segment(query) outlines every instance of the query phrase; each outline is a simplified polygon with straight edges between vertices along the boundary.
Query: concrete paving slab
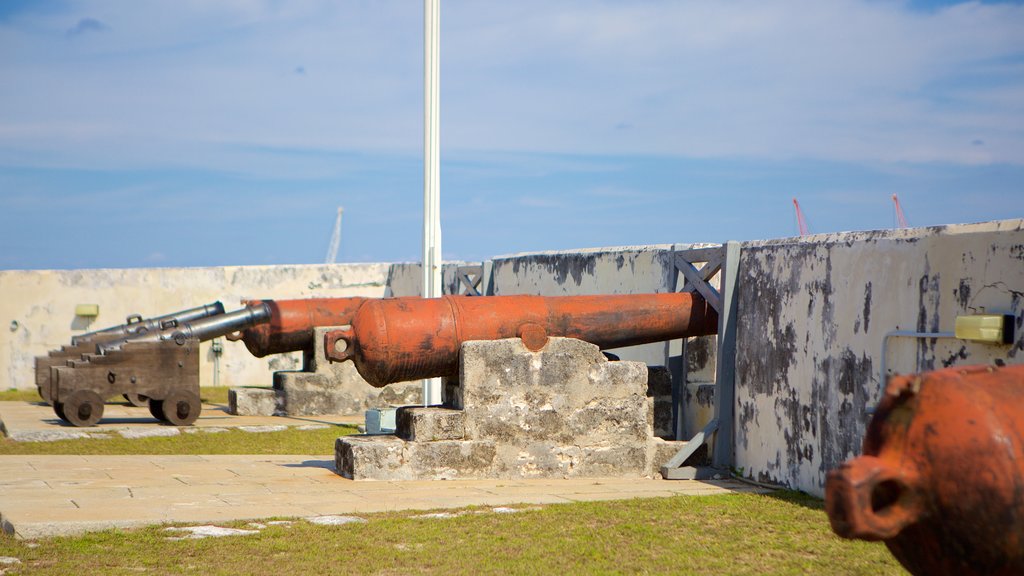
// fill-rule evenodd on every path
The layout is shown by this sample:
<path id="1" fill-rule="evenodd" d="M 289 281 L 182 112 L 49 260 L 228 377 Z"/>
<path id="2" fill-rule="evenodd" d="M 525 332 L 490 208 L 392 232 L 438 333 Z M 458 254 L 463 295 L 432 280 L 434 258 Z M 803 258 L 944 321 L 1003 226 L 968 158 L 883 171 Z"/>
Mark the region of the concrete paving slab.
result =
<path id="1" fill-rule="evenodd" d="M 334 514 L 346 515 L 387 511 L 443 509 L 477 505 L 548 504 L 587 500 L 623 499 L 684 494 L 716 494 L 766 491 L 734 481 L 673 481 L 627 478 L 551 480 L 476 480 L 385 482 L 347 480 L 334 473 L 328 456 L 0 456 L 0 476 L 5 483 L 0 491 L 0 524 L 20 538 L 35 538 L 118 527 L 139 526 L 169 522 L 192 523 Z M 188 482 L 172 470 L 179 466 L 189 466 Z"/>
<path id="2" fill-rule="evenodd" d="M 97 426 L 85 428 L 76 428 L 60 420 L 54 413 L 52 407 L 40 402 L 9 401 L 0 403 L 0 427 L 9 438 L 21 441 L 47 441 L 85 437 L 101 437 L 125 432 L 128 436 L 143 436 L 148 431 L 158 434 L 168 434 L 167 430 L 172 428 L 161 424 L 151 415 L 147 407 L 136 407 L 125 404 L 106 404 L 104 411 L 104 416 Z M 347 424 L 355 425 L 363 423 L 363 417 L 358 415 L 294 416 L 236 416 L 228 413 L 227 404 L 204 404 L 202 413 L 193 426 L 182 428 L 186 430 L 248 428 L 256 433 L 269 433 L 281 426 L 292 427 L 302 427 Z M 256 432 L 264 429 L 268 432 Z"/>

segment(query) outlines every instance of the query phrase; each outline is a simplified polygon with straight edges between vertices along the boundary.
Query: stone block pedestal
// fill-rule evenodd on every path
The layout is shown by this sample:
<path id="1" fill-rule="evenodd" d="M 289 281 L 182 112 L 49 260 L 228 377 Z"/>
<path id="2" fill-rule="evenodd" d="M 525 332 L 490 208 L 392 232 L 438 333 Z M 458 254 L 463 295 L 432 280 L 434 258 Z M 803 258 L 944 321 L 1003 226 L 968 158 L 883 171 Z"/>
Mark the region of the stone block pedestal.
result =
<path id="1" fill-rule="evenodd" d="M 266 388 L 233 388 L 228 391 L 229 412 L 234 415 L 247 416 L 268 416 L 277 414 L 277 397 L 274 390 Z"/>
<path id="2" fill-rule="evenodd" d="M 540 352 L 531 352 L 517 339 L 467 342 L 461 350 L 459 382 L 446 382 L 446 407 L 410 407 L 399 409 L 397 434 L 385 436 L 347 436 L 336 441 L 336 461 L 338 473 L 348 478 L 381 480 L 479 478 L 650 477 L 682 444 L 664 441 L 654 436 L 655 403 L 645 364 L 609 361 L 596 346 L 575 339 L 551 338 Z"/>

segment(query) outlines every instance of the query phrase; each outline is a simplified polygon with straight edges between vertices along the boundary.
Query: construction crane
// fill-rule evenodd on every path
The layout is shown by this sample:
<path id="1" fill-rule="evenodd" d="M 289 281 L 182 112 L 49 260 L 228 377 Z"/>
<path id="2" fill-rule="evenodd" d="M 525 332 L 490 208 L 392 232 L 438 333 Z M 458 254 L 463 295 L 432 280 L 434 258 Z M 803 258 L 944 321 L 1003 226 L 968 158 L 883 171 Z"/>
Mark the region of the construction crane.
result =
<path id="1" fill-rule="evenodd" d="M 897 194 L 893 193 L 891 197 L 894 205 L 895 214 L 896 228 L 908 228 L 909 226 L 906 219 L 898 198 Z"/>
<path id="2" fill-rule="evenodd" d="M 792 200 L 795 210 L 796 217 L 799 234 L 801 236 L 807 236 L 809 232 L 808 231 L 808 226 L 799 204 L 796 198 L 793 198 Z"/>
<path id="3" fill-rule="evenodd" d="M 343 207 L 338 207 L 334 226 L 325 261 L 328 264 L 332 264 L 336 262 L 338 250 L 340 243 L 342 218 L 343 212 Z"/>

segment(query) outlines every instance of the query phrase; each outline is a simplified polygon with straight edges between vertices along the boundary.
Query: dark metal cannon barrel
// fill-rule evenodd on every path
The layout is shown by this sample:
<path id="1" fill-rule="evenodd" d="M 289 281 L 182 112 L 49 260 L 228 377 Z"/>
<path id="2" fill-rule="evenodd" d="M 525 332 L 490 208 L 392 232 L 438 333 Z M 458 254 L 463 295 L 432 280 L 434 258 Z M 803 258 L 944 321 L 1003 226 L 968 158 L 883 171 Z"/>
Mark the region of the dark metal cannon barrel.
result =
<path id="1" fill-rule="evenodd" d="M 826 481 L 826 507 L 833 530 L 841 537 L 883 541 L 896 558 L 913 574 L 945 575 L 1024 574 L 1024 365 L 1001 367 L 985 366 L 955 367 L 917 375 L 892 377 L 865 436 L 862 455 L 829 472 Z"/>
<path id="2" fill-rule="evenodd" d="M 225 313 L 224 305 L 219 301 L 212 303 L 144 320 L 139 314 L 134 314 L 128 317 L 125 324 L 74 336 L 70 339 L 73 347 L 88 342 L 97 342 L 103 340 L 110 340 L 134 336 L 153 331 L 158 331 L 168 327 L 173 323 L 175 325 Z"/>
<path id="3" fill-rule="evenodd" d="M 77 359 L 84 353 L 95 352 L 97 344 L 139 336 L 149 333 L 157 333 L 161 330 L 184 323 L 225 313 L 224 308 L 220 300 L 212 303 L 144 320 L 138 314 L 129 316 L 125 324 L 74 336 L 71 340 L 71 344 L 49 352 L 46 356 L 35 357 L 34 363 L 37 391 L 44 402 L 50 403 L 49 391 L 50 389 L 51 367 L 64 365 L 69 359 Z"/>
<path id="4" fill-rule="evenodd" d="M 228 336 L 229 340 L 242 340 L 250 352 L 256 357 L 302 350 L 312 350 L 314 329 L 318 327 L 349 325 L 356 312 L 366 299 L 361 297 L 348 298 L 319 298 L 288 300 L 255 300 L 242 302 L 247 305 L 265 304 L 269 309 L 271 318 L 268 322 L 249 327 L 236 337 Z"/>
<path id="5" fill-rule="evenodd" d="M 99 354 L 106 354 L 111 351 L 120 349 L 124 344 L 131 342 L 136 343 L 149 342 L 172 341 L 180 345 L 190 340 L 201 342 L 242 330 L 255 325 L 269 321 L 270 317 L 269 307 L 261 303 L 232 312 L 201 319 L 167 328 L 158 332 L 152 332 L 99 344 L 96 349 Z"/>
<path id="6" fill-rule="evenodd" d="M 717 333 L 717 313 L 698 295 L 690 293 L 666 293 L 630 295 L 542 297 L 538 296 L 491 296 L 485 297 L 447 296 L 440 298 L 401 298 L 367 301 L 355 313 L 350 328 L 327 333 L 324 344 L 327 357 L 335 361 L 353 360 L 361 376 L 372 385 L 379 387 L 392 383 L 430 377 L 457 376 L 459 349 L 465 341 L 521 337 L 529 350 L 541 350 L 549 336 L 577 338 L 607 349 Z M 338 349 L 338 342 L 346 343 L 343 351 Z"/>

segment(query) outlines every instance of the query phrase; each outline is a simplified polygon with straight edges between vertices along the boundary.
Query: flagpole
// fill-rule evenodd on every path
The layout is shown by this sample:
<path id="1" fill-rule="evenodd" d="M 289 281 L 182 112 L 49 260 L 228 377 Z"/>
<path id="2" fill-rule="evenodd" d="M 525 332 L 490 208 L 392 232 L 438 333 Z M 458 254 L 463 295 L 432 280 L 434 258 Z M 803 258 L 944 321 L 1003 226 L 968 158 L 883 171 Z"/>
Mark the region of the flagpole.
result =
<path id="1" fill-rule="evenodd" d="M 440 297 L 442 293 L 441 229 L 440 224 L 440 185 L 439 170 L 440 166 L 439 67 L 440 0 L 424 0 L 424 220 L 423 231 L 422 296 L 427 297 Z M 425 406 L 440 403 L 440 378 L 423 380 L 423 401 Z"/>

